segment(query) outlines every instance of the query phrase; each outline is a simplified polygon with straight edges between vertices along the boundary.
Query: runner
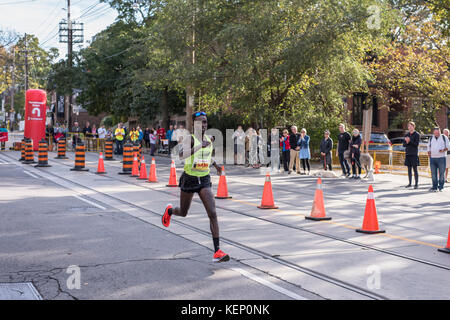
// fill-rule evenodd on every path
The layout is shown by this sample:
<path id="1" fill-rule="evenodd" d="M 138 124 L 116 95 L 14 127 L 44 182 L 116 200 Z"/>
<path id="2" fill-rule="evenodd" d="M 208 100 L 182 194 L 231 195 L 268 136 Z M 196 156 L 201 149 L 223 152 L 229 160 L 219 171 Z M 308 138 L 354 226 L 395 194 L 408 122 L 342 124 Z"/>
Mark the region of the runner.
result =
<path id="1" fill-rule="evenodd" d="M 183 149 L 187 142 L 180 144 L 179 159 L 185 159 L 184 171 L 180 179 L 179 185 L 181 190 L 180 197 L 180 207 L 173 208 L 171 204 L 167 205 L 162 220 L 162 224 L 166 227 L 170 226 L 171 215 L 185 217 L 188 213 L 194 194 L 197 193 L 202 201 L 208 215 L 210 222 L 210 228 L 213 239 L 214 249 L 213 262 L 222 262 L 230 260 L 229 255 L 220 250 L 219 243 L 219 230 L 214 197 L 211 189 L 210 166 L 213 148 L 211 140 L 205 133 L 207 126 L 207 117 L 205 112 L 195 112 L 192 117 L 195 124 L 201 123 L 201 143 L 195 134 L 190 136 L 191 144 L 190 142 L 191 152 L 187 154 L 183 154 Z M 212 164 L 216 169 L 219 175 L 221 175 L 221 169 L 214 161 Z"/>

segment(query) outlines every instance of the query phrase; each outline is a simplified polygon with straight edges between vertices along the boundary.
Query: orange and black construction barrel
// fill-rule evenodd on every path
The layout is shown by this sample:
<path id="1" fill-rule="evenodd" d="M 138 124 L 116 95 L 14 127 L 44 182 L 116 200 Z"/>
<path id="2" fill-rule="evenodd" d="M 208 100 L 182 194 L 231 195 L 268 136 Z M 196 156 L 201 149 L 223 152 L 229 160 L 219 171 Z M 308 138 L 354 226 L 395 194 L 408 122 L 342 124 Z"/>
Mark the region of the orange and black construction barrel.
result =
<path id="1" fill-rule="evenodd" d="M 28 138 L 24 137 L 21 142 L 21 158 L 17 160 L 20 161 L 25 161 L 25 154 L 26 146 L 26 142 Z"/>
<path id="2" fill-rule="evenodd" d="M 113 157 L 113 143 L 112 139 L 108 138 L 109 139 L 105 140 L 105 156 L 104 160 L 109 160 L 107 161 L 116 160 Z"/>
<path id="3" fill-rule="evenodd" d="M 42 139 L 39 143 L 38 156 L 38 164 L 34 167 L 50 167 L 52 166 L 48 164 L 48 146 L 47 141 L 46 139 Z"/>
<path id="4" fill-rule="evenodd" d="M 57 149 L 58 155 L 55 159 L 68 159 L 68 157 L 66 157 L 66 149 L 67 145 L 66 140 L 65 138 L 62 138 L 58 140 L 58 146 L 57 144 L 58 151 Z"/>
<path id="5" fill-rule="evenodd" d="M 128 142 L 124 144 L 123 151 L 123 167 L 122 172 L 119 172 L 119 174 L 130 174 L 132 173 L 133 153 L 133 145 Z"/>
<path id="6" fill-rule="evenodd" d="M 28 139 L 26 142 L 25 155 L 25 159 L 23 163 L 26 164 L 32 164 L 36 163 L 34 160 L 33 144 L 32 139 Z"/>
<path id="7" fill-rule="evenodd" d="M 75 154 L 75 167 L 69 170 L 74 171 L 89 171 L 89 169 L 85 168 L 85 147 L 83 143 L 79 143 L 81 144 L 77 144 Z"/>

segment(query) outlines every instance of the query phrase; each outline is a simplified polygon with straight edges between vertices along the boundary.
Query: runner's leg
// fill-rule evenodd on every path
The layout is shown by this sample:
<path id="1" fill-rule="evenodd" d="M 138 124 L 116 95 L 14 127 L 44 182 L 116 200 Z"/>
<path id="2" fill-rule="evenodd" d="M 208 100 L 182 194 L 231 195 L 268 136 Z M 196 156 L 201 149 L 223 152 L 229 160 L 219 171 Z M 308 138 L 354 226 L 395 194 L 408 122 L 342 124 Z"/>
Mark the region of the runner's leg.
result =
<path id="1" fill-rule="evenodd" d="M 180 207 L 176 207 L 172 209 L 172 215 L 180 216 L 185 217 L 187 214 L 191 204 L 194 194 L 195 193 L 189 193 L 182 191 L 180 191 Z"/>
<path id="2" fill-rule="evenodd" d="M 213 238 L 219 238 L 219 229 L 217 216 L 216 211 L 215 202 L 213 194 L 211 190 L 211 188 L 202 188 L 199 193 L 199 196 L 202 201 L 207 212 L 208 216 L 210 220 L 210 227 L 211 233 Z"/>

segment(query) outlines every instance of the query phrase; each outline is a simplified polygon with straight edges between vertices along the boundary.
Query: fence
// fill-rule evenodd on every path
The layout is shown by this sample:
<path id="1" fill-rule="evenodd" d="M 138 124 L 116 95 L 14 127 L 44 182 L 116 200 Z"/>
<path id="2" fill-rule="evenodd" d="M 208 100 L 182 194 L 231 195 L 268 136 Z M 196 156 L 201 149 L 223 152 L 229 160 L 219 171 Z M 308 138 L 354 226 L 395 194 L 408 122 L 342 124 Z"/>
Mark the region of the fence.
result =
<path id="1" fill-rule="evenodd" d="M 373 150 L 369 150 L 369 154 L 373 157 L 374 165 L 376 161 L 380 161 L 381 165 L 380 171 L 383 173 L 400 174 L 406 174 L 407 169 L 404 164 L 405 158 L 405 151 L 395 151 L 390 148 L 383 150 L 377 150 L 375 147 Z M 431 173 L 429 165 L 429 158 L 427 152 L 419 152 L 420 165 L 418 168 L 419 174 L 423 176 L 431 177 Z M 332 157 L 333 167 L 340 168 L 340 164 L 339 159 L 336 155 L 336 150 L 332 150 Z M 371 146 L 382 145 L 387 146 L 384 144 L 370 144 Z M 403 146 L 401 145 L 392 145 L 393 149 L 397 146 Z"/>

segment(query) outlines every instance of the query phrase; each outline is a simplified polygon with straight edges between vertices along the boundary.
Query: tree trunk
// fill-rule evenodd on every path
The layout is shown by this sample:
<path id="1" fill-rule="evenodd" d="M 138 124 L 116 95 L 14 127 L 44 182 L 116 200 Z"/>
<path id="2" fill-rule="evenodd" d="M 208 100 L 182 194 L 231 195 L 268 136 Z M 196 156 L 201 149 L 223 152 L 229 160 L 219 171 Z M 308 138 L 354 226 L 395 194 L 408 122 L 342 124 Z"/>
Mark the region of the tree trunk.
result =
<path id="1" fill-rule="evenodd" d="M 169 115 L 168 96 L 168 89 L 169 88 L 165 87 L 162 93 L 161 105 L 162 119 L 162 127 L 166 128 L 167 130 L 169 127 Z"/>

